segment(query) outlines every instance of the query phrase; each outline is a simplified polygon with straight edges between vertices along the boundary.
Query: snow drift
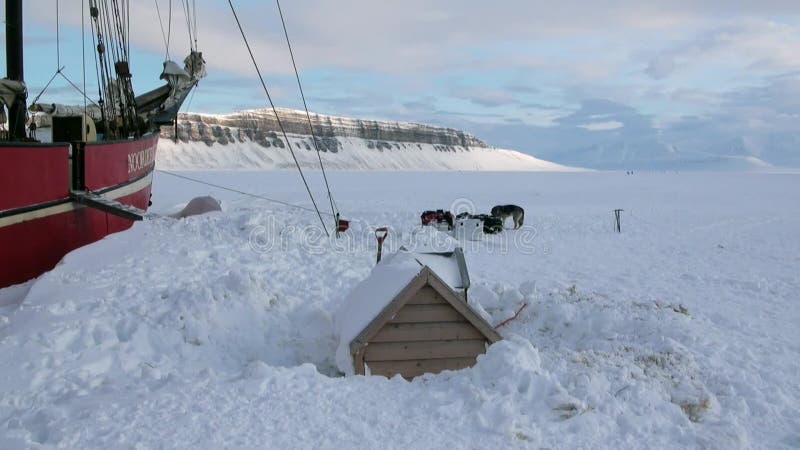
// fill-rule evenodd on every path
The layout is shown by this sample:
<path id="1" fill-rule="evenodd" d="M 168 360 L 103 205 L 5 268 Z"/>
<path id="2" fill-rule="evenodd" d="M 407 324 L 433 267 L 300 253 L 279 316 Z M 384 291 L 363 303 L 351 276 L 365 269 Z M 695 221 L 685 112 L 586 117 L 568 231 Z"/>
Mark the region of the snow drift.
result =
<path id="1" fill-rule="evenodd" d="M 800 222 L 798 177 L 789 175 L 531 174 L 332 173 L 340 204 L 354 220 L 344 238 L 330 241 L 312 235 L 315 216 L 219 191 L 224 210 L 181 220 L 166 219 L 136 223 L 132 228 L 70 253 L 55 269 L 29 284 L 0 291 L 0 448 L 642 448 L 795 448 L 800 444 L 797 373 L 800 367 L 796 223 Z M 416 239 L 420 210 L 467 193 L 480 210 L 495 205 L 501 181 L 504 198 L 527 208 L 527 227 L 464 243 L 473 283 L 470 293 L 498 324 L 527 302 L 518 319 L 499 329 L 506 339 L 490 347 L 473 368 L 414 379 L 341 376 L 334 361 L 337 344 L 333 314 L 356 285 L 367 277 L 375 263 L 374 224 L 394 226 L 384 252 Z M 242 189 L 281 194 L 295 203 L 304 195 L 293 172 L 194 174 Z M 180 190 L 182 180 L 156 175 L 155 210 L 177 212 L 187 198 L 205 193 L 206 186 Z M 624 207 L 623 234 L 613 233 L 610 221 L 612 207 Z"/>

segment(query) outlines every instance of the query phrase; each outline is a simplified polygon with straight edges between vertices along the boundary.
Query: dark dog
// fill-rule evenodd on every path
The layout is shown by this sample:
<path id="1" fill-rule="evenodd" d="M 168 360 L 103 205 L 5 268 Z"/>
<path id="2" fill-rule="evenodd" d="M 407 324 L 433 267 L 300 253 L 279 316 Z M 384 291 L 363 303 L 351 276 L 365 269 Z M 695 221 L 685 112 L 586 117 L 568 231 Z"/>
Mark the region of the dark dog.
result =
<path id="1" fill-rule="evenodd" d="M 523 225 L 524 217 L 524 209 L 516 205 L 499 205 L 492 208 L 491 215 L 499 218 L 504 222 L 507 217 L 512 217 L 514 222 L 514 229 L 518 229 Z"/>

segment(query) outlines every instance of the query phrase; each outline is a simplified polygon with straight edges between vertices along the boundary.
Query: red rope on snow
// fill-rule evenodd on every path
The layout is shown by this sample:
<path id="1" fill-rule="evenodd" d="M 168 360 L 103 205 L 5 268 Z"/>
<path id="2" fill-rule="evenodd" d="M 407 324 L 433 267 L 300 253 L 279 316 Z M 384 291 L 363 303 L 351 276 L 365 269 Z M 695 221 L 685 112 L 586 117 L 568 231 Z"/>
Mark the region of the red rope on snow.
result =
<path id="1" fill-rule="evenodd" d="M 518 318 L 518 317 L 522 311 L 526 308 L 528 304 L 527 303 L 523 303 L 522 305 L 516 312 L 513 316 L 509 318 L 504 320 L 498 324 L 494 326 L 495 329 L 499 328 Z"/>

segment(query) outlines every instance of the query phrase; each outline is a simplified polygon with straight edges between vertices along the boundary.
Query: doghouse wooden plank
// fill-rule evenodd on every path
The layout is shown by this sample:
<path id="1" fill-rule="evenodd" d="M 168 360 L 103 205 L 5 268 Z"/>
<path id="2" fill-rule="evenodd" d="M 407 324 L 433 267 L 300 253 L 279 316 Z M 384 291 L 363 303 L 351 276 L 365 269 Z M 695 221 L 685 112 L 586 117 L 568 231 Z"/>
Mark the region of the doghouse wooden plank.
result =
<path id="1" fill-rule="evenodd" d="M 428 276 L 427 272 L 424 268 L 423 271 L 414 278 L 375 318 L 351 341 L 350 346 L 351 352 L 354 352 L 366 345 L 374 334 L 376 334 L 389 318 L 393 317 L 405 304 L 408 299 L 426 285 Z"/>
<path id="2" fill-rule="evenodd" d="M 485 352 L 486 340 L 478 340 L 446 341 L 401 342 L 372 343 L 366 347 L 364 358 L 366 362 L 373 361 L 399 361 L 425 359 L 454 358 L 474 357 Z"/>
<path id="3" fill-rule="evenodd" d="M 365 349 L 362 348 L 355 353 L 354 358 L 354 363 L 355 373 L 358 375 L 365 375 L 365 364 L 364 357 Z"/>
<path id="4" fill-rule="evenodd" d="M 409 323 L 432 322 L 463 322 L 467 320 L 461 314 L 448 304 L 410 305 L 406 303 L 389 322 L 392 323 Z"/>
<path id="5" fill-rule="evenodd" d="M 368 363 L 368 367 L 373 375 L 381 375 L 389 377 L 399 374 L 405 378 L 412 378 L 425 373 L 438 373 L 444 370 L 457 370 L 473 366 L 477 362 L 475 357 L 460 358 L 426 359 L 419 360 L 399 361 L 376 361 Z"/>
<path id="6" fill-rule="evenodd" d="M 464 340 L 471 339 L 483 339 L 484 337 L 479 330 L 467 322 L 430 322 L 428 323 L 391 323 L 387 324 L 373 337 L 372 342 L 396 342 L 429 341 Z"/>
<path id="7" fill-rule="evenodd" d="M 447 303 L 445 299 L 434 289 L 429 286 L 426 286 L 421 289 L 408 300 L 406 304 L 443 304 Z"/>
<path id="8" fill-rule="evenodd" d="M 446 300 L 467 320 L 478 329 L 487 337 L 489 341 L 493 343 L 498 341 L 502 338 L 491 325 L 480 316 L 468 305 L 466 301 L 460 298 L 453 298 L 453 296 L 446 294 L 454 292 L 434 273 L 426 268 L 424 272 L 428 278 L 428 286 L 434 289 L 441 295 L 447 295 Z"/>

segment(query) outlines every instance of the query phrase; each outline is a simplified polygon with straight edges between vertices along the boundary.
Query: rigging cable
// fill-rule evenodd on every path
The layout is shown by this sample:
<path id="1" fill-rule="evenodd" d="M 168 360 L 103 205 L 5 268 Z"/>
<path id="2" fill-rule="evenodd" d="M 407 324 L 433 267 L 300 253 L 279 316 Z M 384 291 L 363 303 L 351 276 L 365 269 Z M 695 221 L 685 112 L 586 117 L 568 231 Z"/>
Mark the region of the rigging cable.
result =
<path id="1" fill-rule="evenodd" d="M 183 9 L 186 22 L 189 40 L 189 46 L 191 51 L 194 51 L 195 49 L 193 46 L 193 41 L 192 22 L 190 5 L 188 4 L 188 0 L 181 0 L 181 5 Z"/>
<path id="2" fill-rule="evenodd" d="M 248 51 L 252 62 L 257 73 L 260 81 L 274 114 L 279 127 L 287 144 L 288 148 L 297 167 L 304 184 L 321 223 L 323 229 L 328 237 L 330 235 L 326 226 L 310 188 L 294 151 L 292 145 L 284 128 L 272 99 L 260 71 L 255 58 L 233 5 L 232 0 L 228 0 L 228 2 Z"/>
<path id="3" fill-rule="evenodd" d="M 42 90 L 36 95 L 34 99 L 31 103 L 31 105 L 36 104 L 39 99 L 45 92 L 49 87 L 52 82 L 64 67 L 62 67 L 57 69 L 50 79 L 46 84 Z"/>
<path id="4" fill-rule="evenodd" d="M 172 0 L 169 1 L 169 6 L 167 34 L 167 58 L 165 59 L 169 59 L 169 48 L 171 40 L 171 35 L 172 13 Z"/>
<path id="5" fill-rule="evenodd" d="M 280 1 L 276 0 L 278 10 L 282 24 L 284 33 L 289 51 L 296 78 L 309 126 L 314 146 L 318 157 L 321 170 L 329 199 L 332 214 L 337 221 L 335 224 L 338 236 L 338 215 L 334 206 L 334 202 L 321 156 L 321 154 L 315 134 L 306 100 L 299 75 L 287 29 L 282 11 Z"/>
<path id="6" fill-rule="evenodd" d="M 129 3 L 125 0 L 120 1 L 116 0 L 111 0 L 113 16 L 113 28 L 117 34 L 117 45 L 119 49 L 118 54 L 121 56 L 115 59 L 114 67 L 117 78 L 118 89 L 120 92 L 120 106 L 123 123 L 123 128 L 124 134 L 128 135 L 132 132 L 138 133 L 136 125 L 135 102 L 132 90 L 130 70 L 129 47 L 128 30 L 129 32 Z M 125 62 L 124 72 L 120 74 L 119 65 L 120 62 Z"/>
<path id="7" fill-rule="evenodd" d="M 101 80 L 101 76 L 99 62 L 100 56 L 99 54 L 94 59 L 95 63 L 96 75 L 98 86 L 98 100 L 104 132 L 107 132 L 108 127 L 106 111 L 103 98 L 103 88 Z M 93 48 L 98 48 L 98 44 L 96 38 L 94 25 L 92 25 L 92 21 L 90 21 Z M 98 10 L 93 3 L 90 3 L 90 14 L 94 19 L 94 12 Z M 96 18 L 95 20 L 95 26 L 96 24 Z"/>
<path id="8" fill-rule="evenodd" d="M 193 101 L 194 96 L 196 92 L 199 88 L 199 84 L 195 86 L 190 95 L 189 100 L 187 103 L 186 108 L 185 106 L 184 111 L 189 112 Z"/>
<path id="9" fill-rule="evenodd" d="M 60 17 L 59 7 L 60 3 L 59 0 L 56 0 L 56 36 L 57 58 L 57 68 L 61 68 L 60 61 L 60 28 L 59 15 Z"/>
<path id="10" fill-rule="evenodd" d="M 197 14 L 196 1 L 192 0 L 192 11 L 194 26 L 194 45 L 195 51 L 198 47 L 197 42 L 198 29 L 199 31 L 197 24 Z"/>
<path id="11" fill-rule="evenodd" d="M 169 1 L 168 17 L 168 21 L 167 32 L 165 32 L 159 6 L 159 0 L 154 0 L 156 8 L 163 40 L 165 47 L 165 61 L 169 59 L 169 52 L 171 37 L 172 6 L 172 0 Z"/>
<path id="12" fill-rule="evenodd" d="M 60 4 L 59 0 L 56 0 L 56 45 L 57 61 L 56 70 L 52 76 L 42 89 L 34 98 L 30 105 L 36 104 L 41 96 L 46 92 L 52 82 L 56 77 L 66 67 L 60 65 L 60 23 L 59 18 Z"/>
<path id="13" fill-rule="evenodd" d="M 81 93 L 84 98 L 84 101 L 88 100 L 90 102 L 96 106 L 100 106 L 97 103 L 92 100 L 86 95 L 85 91 L 81 89 L 78 85 L 68 78 L 64 73 L 60 71 L 58 74 L 72 86 L 77 92 Z"/>
<path id="14" fill-rule="evenodd" d="M 314 213 L 314 212 L 319 213 L 318 210 L 294 204 L 284 201 L 244 191 L 194 178 L 183 175 L 173 172 L 161 169 L 155 169 L 155 171 L 178 178 L 215 188 L 255 198 L 283 205 L 292 208 Z M 327 215 L 330 213 L 322 213 Z"/>
<path id="15" fill-rule="evenodd" d="M 126 0 L 126 35 L 130 37 L 130 22 L 131 18 L 130 9 L 130 1 Z M 130 47 L 131 41 L 129 38 L 127 41 L 127 51 L 128 59 L 130 62 Z"/>
<path id="16" fill-rule="evenodd" d="M 118 72 L 118 63 L 125 60 L 125 49 L 124 32 L 120 26 L 120 20 L 118 4 L 116 0 L 110 0 L 110 4 L 106 1 L 100 3 L 104 6 L 104 17 L 106 24 L 107 36 L 109 36 L 108 41 L 111 45 L 113 59 L 109 63 L 109 75 L 112 82 L 112 87 L 115 94 L 115 100 L 119 109 L 119 116 L 122 122 L 122 134 L 125 138 L 129 133 L 129 126 L 127 106 L 128 100 L 123 83 L 123 80 Z"/>
<path id="17" fill-rule="evenodd" d="M 210 182 L 180 174 L 172 171 L 161 169 L 154 169 L 154 171 L 177 178 L 202 185 L 262 200 L 282 205 L 291 208 L 312 213 L 317 213 L 318 210 L 311 208 L 268 197 L 261 195 Z M 366 222 L 358 219 L 352 219 L 351 222 L 364 223 L 366 227 L 370 225 Z M 322 212 L 325 215 L 329 217 L 330 213 Z"/>
<path id="18" fill-rule="evenodd" d="M 106 117 L 105 124 L 107 134 L 116 133 L 115 118 L 116 120 L 116 110 L 118 106 L 117 93 L 112 85 L 112 74 L 109 63 L 108 52 L 111 52 L 111 58 L 116 60 L 113 37 L 108 28 L 108 24 L 106 12 L 106 6 L 104 2 L 92 1 L 92 15 L 96 31 L 98 59 L 101 74 L 100 87 L 105 94 L 107 102 L 105 104 L 106 111 L 104 113 Z"/>
<path id="19" fill-rule="evenodd" d="M 60 2 L 56 0 L 56 38 L 57 60 L 56 70 L 49 80 L 38 94 L 34 98 L 30 105 L 36 104 L 41 97 L 47 90 L 57 76 L 61 76 L 66 81 L 78 92 L 82 94 L 84 103 L 85 106 L 87 100 L 95 105 L 98 105 L 88 97 L 85 92 L 85 48 L 83 51 L 84 53 L 83 58 L 84 72 L 83 76 L 84 80 L 84 89 L 80 88 L 65 75 L 63 71 L 67 66 L 60 66 Z M 84 42 L 83 31 L 82 33 L 82 46 Z M 82 7 L 83 9 L 83 3 L 81 3 Z"/>
<path id="20" fill-rule="evenodd" d="M 87 97 L 85 93 L 86 91 L 86 60 L 85 37 L 85 2 L 81 2 L 81 33 L 82 55 L 82 72 L 83 84 L 84 115 L 83 120 L 86 121 L 87 115 Z M 87 135 L 86 125 L 84 122 L 82 136 L 84 141 L 88 140 L 87 139 Z"/>

